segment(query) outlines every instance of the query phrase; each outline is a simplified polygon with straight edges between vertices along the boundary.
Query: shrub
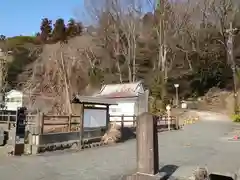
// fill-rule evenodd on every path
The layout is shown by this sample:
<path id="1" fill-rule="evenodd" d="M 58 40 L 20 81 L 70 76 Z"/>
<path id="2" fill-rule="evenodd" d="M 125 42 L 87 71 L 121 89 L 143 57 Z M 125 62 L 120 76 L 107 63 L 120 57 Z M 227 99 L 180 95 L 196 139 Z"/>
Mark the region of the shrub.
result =
<path id="1" fill-rule="evenodd" d="M 234 114 L 232 117 L 233 122 L 240 122 L 240 114 Z"/>

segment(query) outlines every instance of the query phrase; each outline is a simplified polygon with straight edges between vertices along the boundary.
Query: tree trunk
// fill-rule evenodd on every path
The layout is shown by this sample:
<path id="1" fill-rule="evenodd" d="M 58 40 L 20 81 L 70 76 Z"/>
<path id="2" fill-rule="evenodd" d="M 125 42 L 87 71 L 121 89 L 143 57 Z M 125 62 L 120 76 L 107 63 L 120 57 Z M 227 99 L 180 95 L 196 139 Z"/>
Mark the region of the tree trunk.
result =
<path id="1" fill-rule="evenodd" d="M 165 39 L 165 35 L 164 18 L 164 11 L 165 5 L 164 0 L 160 0 L 160 7 L 159 7 L 160 12 L 159 27 L 159 48 L 158 63 L 158 67 L 157 67 L 160 72 L 159 83 L 161 83 L 161 109 L 164 110 L 165 110 L 165 105 L 164 101 L 166 96 L 166 82 L 167 72 L 166 64 L 167 52 Z"/>
<path id="2" fill-rule="evenodd" d="M 188 62 L 189 67 L 192 72 L 193 70 L 193 69 L 190 59 L 189 61 L 188 52 L 185 53 L 185 54 L 187 62 Z"/>
<path id="3" fill-rule="evenodd" d="M 116 34 L 116 40 L 117 42 L 116 47 L 117 45 L 116 50 L 116 65 L 118 70 L 119 76 L 119 80 L 121 84 L 123 82 L 122 73 L 119 60 L 120 50 L 120 46 L 119 48 L 120 42 L 120 37 L 118 31 Z"/>
<path id="4" fill-rule="evenodd" d="M 135 35 L 134 33 L 133 42 L 133 54 L 132 52 L 133 56 L 133 66 L 132 64 L 133 68 L 133 76 L 132 81 L 135 82 L 136 80 L 136 40 Z"/>
<path id="5" fill-rule="evenodd" d="M 167 59 L 167 50 L 165 46 L 164 51 L 162 59 L 163 61 L 163 65 L 164 69 L 163 67 L 164 75 L 164 83 L 167 82 L 168 76 L 168 71 L 166 57 Z"/>
<path id="6" fill-rule="evenodd" d="M 128 52 L 127 56 L 128 70 L 128 78 L 129 82 L 132 82 L 132 75 L 131 60 L 131 53 L 132 55 L 131 51 L 132 45 L 131 40 L 131 36 L 129 32 L 128 39 Z"/>
<path id="7" fill-rule="evenodd" d="M 164 53 L 164 0 L 160 0 L 160 12 L 159 27 L 158 37 L 159 43 L 159 48 L 158 63 L 157 69 L 160 70 L 163 68 L 164 68 L 163 65 L 164 63 L 162 58 Z"/>
<path id="8" fill-rule="evenodd" d="M 118 71 L 119 75 L 119 79 L 120 83 L 123 83 L 123 81 L 121 69 L 120 65 L 119 60 L 118 61 L 117 59 L 116 64 Z M 116 58 L 118 59 L 118 57 Z"/>
<path id="9" fill-rule="evenodd" d="M 62 71 L 61 75 L 62 74 L 64 79 L 64 83 L 66 98 L 66 102 L 68 106 L 68 113 L 71 114 L 72 114 L 71 98 L 70 95 L 70 85 L 68 76 L 65 65 L 64 60 L 63 54 L 61 51 L 61 61 Z"/>

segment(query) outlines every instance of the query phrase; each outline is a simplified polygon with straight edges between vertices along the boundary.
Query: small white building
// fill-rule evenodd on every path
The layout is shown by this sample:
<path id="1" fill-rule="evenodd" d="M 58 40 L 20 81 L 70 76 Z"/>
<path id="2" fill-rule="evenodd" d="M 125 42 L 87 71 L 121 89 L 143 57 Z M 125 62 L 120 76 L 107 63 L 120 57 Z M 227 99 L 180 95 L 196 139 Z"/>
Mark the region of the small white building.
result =
<path id="1" fill-rule="evenodd" d="M 136 116 L 144 112 L 148 112 L 148 89 L 146 92 L 141 81 L 133 83 L 115 84 L 111 84 L 105 85 L 101 88 L 100 92 L 95 95 L 96 96 L 105 98 L 114 99 L 115 101 L 118 105 L 111 105 L 109 109 L 110 119 L 110 121 L 120 121 L 122 115 L 127 116 L 123 118 L 126 121 L 131 121 L 133 120 L 133 116 Z M 134 123 L 130 122 L 127 122 L 123 124 L 126 125 L 131 125 Z"/>
<path id="2" fill-rule="evenodd" d="M 22 107 L 23 105 L 23 93 L 20 91 L 14 90 L 12 90 L 8 92 L 5 95 L 5 102 L 6 110 L 9 111 L 16 111 L 18 107 Z"/>

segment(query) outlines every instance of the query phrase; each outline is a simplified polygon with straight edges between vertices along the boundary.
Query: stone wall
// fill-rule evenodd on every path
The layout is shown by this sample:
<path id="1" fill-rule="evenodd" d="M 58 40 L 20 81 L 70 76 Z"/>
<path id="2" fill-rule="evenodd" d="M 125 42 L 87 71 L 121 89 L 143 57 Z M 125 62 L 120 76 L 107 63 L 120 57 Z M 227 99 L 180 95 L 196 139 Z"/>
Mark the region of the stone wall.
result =
<path id="1" fill-rule="evenodd" d="M 81 136 L 80 132 L 65 132 L 61 133 L 52 133 L 40 135 L 34 135 L 30 134 L 29 137 L 29 144 L 26 145 L 26 153 L 31 154 L 35 154 L 47 151 L 54 151 L 54 150 L 70 148 L 74 145 L 79 145 L 81 137 Z"/>

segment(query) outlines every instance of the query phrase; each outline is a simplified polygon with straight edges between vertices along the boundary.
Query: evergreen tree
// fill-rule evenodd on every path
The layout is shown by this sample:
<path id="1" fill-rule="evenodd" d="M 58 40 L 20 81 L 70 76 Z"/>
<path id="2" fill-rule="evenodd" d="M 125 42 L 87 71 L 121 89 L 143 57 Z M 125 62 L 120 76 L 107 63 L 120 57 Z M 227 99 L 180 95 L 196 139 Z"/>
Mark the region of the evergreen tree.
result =
<path id="1" fill-rule="evenodd" d="M 57 19 L 54 25 L 54 27 L 52 37 L 53 42 L 57 42 L 59 41 L 63 42 L 65 41 L 67 36 L 65 24 L 63 19 L 59 18 L 61 19 Z"/>
<path id="2" fill-rule="evenodd" d="M 73 37 L 81 35 L 81 34 L 83 30 L 83 28 L 82 23 L 77 23 L 74 19 L 70 19 L 68 22 L 67 29 L 67 36 L 69 37 Z"/>
<path id="3" fill-rule="evenodd" d="M 0 35 L 0 41 L 5 41 L 6 40 L 6 36 L 2 35 Z"/>
<path id="4" fill-rule="evenodd" d="M 80 22 L 79 22 L 75 24 L 76 28 L 76 34 L 77 36 L 82 34 L 83 30 L 83 28 L 84 28 L 82 23 Z"/>
<path id="5" fill-rule="evenodd" d="M 40 33 L 41 41 L 45 43 L 50 39 L 52 31 L 52 21 L 47 18 L 43 18 L 45 19 L 42 19 L 40 30 L 42 31 Z"/>
<path id="6" fill-rule="evenodd" d="M 77 31 L 76 27 L 76 23 L 74 19 L 70 19 L 68 22 L 67 29 L 67 35 L 68 37 L 72 37 L 76 36 L 76 31 Z"/>

